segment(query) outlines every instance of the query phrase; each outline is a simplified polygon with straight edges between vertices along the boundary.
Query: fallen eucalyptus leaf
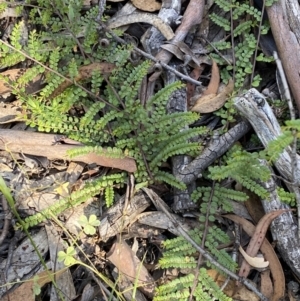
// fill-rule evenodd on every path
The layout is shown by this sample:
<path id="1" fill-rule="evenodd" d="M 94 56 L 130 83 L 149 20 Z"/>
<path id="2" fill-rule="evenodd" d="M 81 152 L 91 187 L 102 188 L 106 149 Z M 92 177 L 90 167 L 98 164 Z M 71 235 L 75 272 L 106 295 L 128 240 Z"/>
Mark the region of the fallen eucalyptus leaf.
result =
<path id="1" fill-rule="evenodd" d="M 161 9 L 162 4 L 158 2 L 155 0 L 146 0 L 148 1 L 142 0 L 131 0 L 134 6 L 139 9 L 145 11 L 151 12 L 156 11 Z"/>
<path id="2" fill-rule="evenodd" d="M 172 29 L 169 25 L 162 21 L 162 19 L 155 15 L 154 14 L 137 12 L 138 13 L 133 13 L 129 15 L 121 16 L 113 22 L 108 25 L 111 29 L 134 23 L 138 23 L 142 22 L 144 23 L 148 23 L 157 28 L 168 41 L 174 37 L 174 33 Z"/>
<path id="3" fill-rule="evenodd" d="M 203 95 L 216 94 L 218 93 L 218 91 L 220 83 L 220 76 L 219 69 L 217 64 L 213 59 L 212 61 L 212 65 L 211 78 L 209 84 L 207 88 L 203 93 Z"/>
<path id="4" fill-rule="evenodd" d="M 167 43 L 175 46 L 179 48 L 179 49 L 184 55 L 189 56 L 192 61 L 199 67 L 200 66 L 199 59 L 195 56 L 193 52 L 188 45 L 181 41 L 167 41 Z"/>
<path id="5" fill-rule="evenodd" d="M 201 113 L 210 113 L 215 111 L 221 108 L 225 103 L 227 99 L 229 94 L 233 91 L 234 87 L 234 83 L 232 79 L 230 79 L 229 82 L 222 92 L 216 95 L 217 94 L 211 94 L 202 96 L 198 99 L 197 99 L 195 104 L 191 110 L 191 111 Z"/>

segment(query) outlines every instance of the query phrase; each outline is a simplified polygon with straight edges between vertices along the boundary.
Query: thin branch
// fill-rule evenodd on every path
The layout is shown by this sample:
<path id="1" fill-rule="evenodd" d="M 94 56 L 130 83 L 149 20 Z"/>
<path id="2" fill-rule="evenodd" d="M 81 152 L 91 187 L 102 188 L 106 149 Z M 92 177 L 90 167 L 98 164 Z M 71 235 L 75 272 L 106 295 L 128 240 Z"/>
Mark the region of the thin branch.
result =
<path id="1" fill-rule="evenodd" d="M 202 84 L 201 82 L 197 81 L 186 75 L 180 72 L 166 64 L 158 60 L 153 56 L 143 51 L 137 47 L 133 45 L 133 49 L 137 52 L 144 56 L 146 58 L 153 61 L 154 62 L 161 65 L 164 68 L 172 72 L 177 75 L 180 79 L 194 84 L 198 86 L 201 86 Z M 118 42 L 124 44 L 128 44 L 126 41 L 118 36 L 110 29 L 105 25 L 102 23 L 99 24 Z"/>
<path id="2" fill-rule="evenodd" d="M 202 237 L 201 246 L 202 249 L 204 249 L 209 226 L 208 223 L 209 222 L 210 208 L 213 196 L 214 195 L 215 181 L 213 181 L 213 182 L 208 203 L 207 211 L 206 213 L 204 229 Z M 198 258 L 197 265 L 194 282 L 190 292 L 189 301 L 192 301 L 193 299 L 193 295 L 197 287 L 199 281 L 198 279 L 200 271 L 200 266 L 202 262 L 203 253 L 200 253 Z"/>
<path id="3" fill-rule="evenodd" d="M 2 210 L 4 213 L 5 218 L 4 219 L 4 223 L 0 237 L 0 245 L 2 245 L 2 244 L 8 233 L 8 232 L 12 217 L 10 210 L 9 212 L 9 207 L 7 202 L 4 196 L 1 196 L 2 200 Z"/>
<path id="4" fill-rule="evenodd" d="M 265 9 L 265 1 L 262 1 L 261 17 L 259 26 L 257 38 L 255 52 L 254 51 L 253 62 L 252 71 L 251 75 L 250 86 L 252 86 L 252 82 L 253 82 L 255 68 L 256 62 L 257 53 L 260 39 L 261 33 L 261 29 L 263 20 L 263 16 Z"/>

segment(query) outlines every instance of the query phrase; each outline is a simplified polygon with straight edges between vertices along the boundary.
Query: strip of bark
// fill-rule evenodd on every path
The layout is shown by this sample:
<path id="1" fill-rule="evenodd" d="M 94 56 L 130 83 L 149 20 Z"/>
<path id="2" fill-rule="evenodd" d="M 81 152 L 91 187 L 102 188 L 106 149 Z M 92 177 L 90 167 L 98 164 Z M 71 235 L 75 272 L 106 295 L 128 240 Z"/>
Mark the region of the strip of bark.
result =
<path id="1" fill-rule="evenodd" d="M 279 55 L 283 65 L 286 76 L 299 111 L 300 111 L 300 76 L 299 72 L 300 68 L 300 47 L 294 34 L 290 29 L 287 19 L 287 16 L 285 11 L 281 4 L 281 1 L 276 1 L 271 7 L 267 7 L 267 11 L 273 35 L 275 40 Z"/>
<path id="2" fill-rule="evenodd" d="M 92 153 L 85 155 L 78 156 L 72 159 L 67 155 L 67 151 L 73 149 L 80 147 L 80 145 L 70 144 L 55 145 L 55 137 L 58 135 L 51 134 L 35 133 L 35 132 L 0 129 L 0 149 L 9 151 L 10 152 L 14 152 L 47 157 L 49 160 L 56 159 L 68 160 L 72 161 L 83 162 L 87 164 L 95 163 L 102 166 L 114 168 L 131 172 L 136 172 L 136 164 L 134 159 L 128 157 L 122 158 L 111 158 L 108 156 L 103 155 L 103 156 Z M 105 155 L 105 148 L 104 153 Z"/>

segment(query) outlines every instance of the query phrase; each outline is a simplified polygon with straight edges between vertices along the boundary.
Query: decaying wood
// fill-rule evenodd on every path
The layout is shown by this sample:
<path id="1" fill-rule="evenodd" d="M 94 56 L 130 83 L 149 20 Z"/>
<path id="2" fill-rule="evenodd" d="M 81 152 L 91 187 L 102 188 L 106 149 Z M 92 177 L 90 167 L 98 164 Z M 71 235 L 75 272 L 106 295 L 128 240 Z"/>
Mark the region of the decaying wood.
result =
<path id="1" fill-rule="evenodd" d="M 298 228 L 294 217 L 291 211 L 282 214 L 273 221 L 270 228 L 274 241 L 276 241 L 276 246 L 285 262 L 286 262 L 297 277 L 300 277 L 300 243 L 298 240 Z M 266 213 L 270 212 L 274 210 L 283 209 L 289 208 L 289 206 L 281 202 L 276 189 L 276 182 L 273 177 L 269 180 L 262 184 L 270 193 L 270 198 L 263 200 L 262 201 L 263 206 Z M 266 162 L 262 161 L 262 164 L 266 164 Z"/>
<path id="2" fill-rule="evenodd" d="M 101 225 L 99 226 L 99 230 L 100 236 L 103 241 L 107 241 L 111 237 L 116 235 L 127 229 L 128 225 L 134 222 L 139 214 L 143 212 L 145 209 L 151 205 L 151 201 L 145 197 L 143 193 L 139 192 L 130 200 L 128 205 L 126 209 L 126 215 L 122 214 L 124 210 L 125 196 L 124 196 L 116 203 L 105 212 L 101 219 Z"/>
<path id="3" fill-rule="evenodd" d="M 173 37 L 173 42 L 182 41 L 183 41 L 193 26 L 200 24 L 203 16 L 204 8 L 204 1 L 202 0 L 191 0 L 185 12 L 181 22 L 180 26 L 176 29 L 174 39 Z M 157 54 L 156 58 L 160 61 L 166 63 L 168 63 L 171 59 L 173 55 L 169 52 L 163 49 Z M 151 76 L 150 80 L 153 81 L 158 78 L 159 74 L 158 71 Z"/>
<path id="4" fill-rule="evenodd" d="M 181 236 L 178 230 L 178 227 L 175 227 L 173 223 L 171 223 L 167 216 L 162 212 L 160 211 L 156 211 L 154 212 L 146 212 L 142 213 L 137 217 L 137 221 L 142 224 L 152 226 L 161 229 L 167 230 L 177 236 Z M 197 219 L 191 219 L 183 218 L 175 214 L 170 213 L 176 221 L 178 226 L 179 225 L 186 231 L 193 230 L 191 229 L 199 228 L 200 225 Z"/>
<path id="5" fill-rule="evenodd" d="M 175 212 L 177 212 L 194 209 L 196 205 L 190 198 L 191 192 L 196 189 L 195 183 L 193 182 L 188 185 L 187 190 L 180 190 L 174 187 L 174 199 L 173 208 Z M 187 107 L 187 93 L 186 89 L 181 89 L 172 93 L 172 94 L 167 105 L 167 110 L 169 114 L 180 112 L 186 112 L 188 108 Z M 189 156 L 183 155 L 172 156 L 172 172 L 175 177 L 180 174 L 180 170 L 184 169 L 191 161 L 193 159 Z M 167 85 L 172 83 L 179 79 L 173 73 L 166 70 L 166 75 L 165 84 Z M 175 68 L 179 65 L 174 63 L 170 65 Z"/>
<path id="6" fill-rule="evenodd" d="M 197 157 L 183 169 L 180 172 L 177 177 L 181 181 L 188 184 L 202 176 L 202 172 L 209 166 L 218 158 L 231 148 L 233 144 L 237 141 L 249 131 L 251 127 L 249 123 L 242 121 L 229 130 L 228 132 L 221 136 L 213 137 L 212 138 L 209 144 L 201 153 L 198 157 Z"/>
<path id="7" fill-rule="evenodd" d="M 288 21 L 288 17 L 285 9 L 290 7 L 285 5 L 285 1 L 275 1 L 271 7 L 267 7 L 267 11 L 272 31 L 276 44 L 278 50 L 279 56 L 282 62 L 286 76 L 299 111 L 300 109 L 300 79 L 299 75 L 300 63 L 300 47 L 295 34 L 290 29 Z M 289 14 L 294 16 L 294 14 L 291 10 Z M 299 15 L 294 17 L 299 20 Z"/>
<path id="8" fill-rule="evenodd" d="M 79 147 L 78 142 L 70 140 L 69 139 L 70 144 L 56 144 L 57 139 L 57 135 L 38 133 L 26 131 L 19 131 L 0 129 L 0 150 L 7 150 L 11 152 L 21 153 L 40 156 L 41 154 L 49 159 L 57 159 L 74 161 L 87 163 L 88 164 L 95 163 L 102 166 L 115 168 L 131 172 L 136 172 L 136 164 L 134 159 L 128 157 L 122 158 L 111 158 L 98 155 L 93 153 L 85 155 L 78 156 L 72 159 L 67 155 L 67 151 Z"/>
<path id="9" fill-rule="evenodd" d="M 266 146 L 271 141 L 275 140 L 281 133 L 280 127 L 274 113 L 265 99 L 256 89 L 250 89 L 249 91 L 240 97 L 235 98 L 234 102 L 236 107 L 243 116 L 248 119 L 261 141 Z M 278 248 L 281 254 L 287 263 L 296 275 L 300 276 L 300 244 L 298 241 L 297 233 L 298 229 L 291 213 L 287 212 L 278 217 L 275 221 L 272 222 L 271 228 L 272 234 L 277 243 Z M 284 150 L 274 164 L 282 176 L 290 182 L 293 182 L 292 167 L 291 150 L 289 147 L 285 150 Z M 268 212 L 278 209 L 290 208 L 286 205 L 281 203 L 275 188 L 277 183 L 272 179 L 271 179 L 263 184 L 270 192 L 270 200 L 264 200 L 263 203 L 264 209 Z M 300 181 L 300 172 L 298 167 L 297 170 L 296 180 Z M 300 166 L 299 156 L 297 154 L 296 158 L 298 166 Z M 293 187 L 287 183 L 287 185 L 292 191 Z"/>
<path id="10" fill-rule="evenodd" d="M 270 141 L 274 140 L 281 134 L 281 130 L 278 122 L 271 108 L 262 94 L 260 94 L 257 90 L 253 88 L 243 95 L 234 99 L 235 106 L 242 115 L 250 122 L 262 143 L 266 147 Z M 288 180 L 289 182 L 293 182 L 291 148 L 289 147 L 284 150 L 276 161 L 275 165 L 284 178 Z M 297 170 L 296 179 L 298 186 L 300 183 L 300 156 L 298 155 L 296 156 L 298 169 Z"/>
<path id="11" fill-rule="evenodd" d="M 160 45 L 166 40 L 165 39 L 158 29 L 153 26 L 147 30 L 141 39 L 141 42 L 144 48 L 148 54 L 156 55 L 158 50 L 160 49 Z M 181 7 L 181 1 L 177 0 L 172 0 L 170 1 L 163 1 L 162 6 L 158 14 L 158 17 L 163 21 L 169 25 L 174 24 L 178 18 L 180 13 Z"/>

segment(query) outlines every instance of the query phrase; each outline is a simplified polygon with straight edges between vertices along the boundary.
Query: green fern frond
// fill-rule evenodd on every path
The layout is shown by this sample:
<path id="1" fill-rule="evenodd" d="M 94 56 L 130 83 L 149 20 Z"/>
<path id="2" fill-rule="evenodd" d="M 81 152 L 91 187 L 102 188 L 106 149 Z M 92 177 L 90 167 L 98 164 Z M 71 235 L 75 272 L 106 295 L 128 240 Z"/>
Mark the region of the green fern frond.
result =
<path id="1" fill-rule="evenodd" d="M 77 156 L 85 155 L 90 153 L 94 153 L 98 155 L 110 158 L 124 158 L 124 155 L 121 149 L 115 148 L 109 148 L 103 149 L 102 147 L 98 146 L 85 146 L 83 147 L 79 147 L 68 150 L 67 153 L 70 157 L 70 158 L 74 158 Z"/>
<path id="2" fill-rule="evenodd" d="M 24 225 L 26 228 L 35 226 L 44 221 L 51 218 L 53 214 L 55 217 L 68 208 L 79 205 L 84 202 L 88 199 L 100 193 L 99 192 L 115 185 L 122 185 L 126 181 L 126 177 L 125 173 L 120 173 L 107 176 L 100 177 L 92 182 L 87 182 L 83 188 L 79 190 L 74 192 L 67 198 L 59 200 L 58 202 L 36 214 L 32 216 L 27 217 L 24 221 Z"/>
<path id="3" fill-rule="evenodd" d="M 150 62 L 149 61 L 145 61 L 139 65 L 131 71 L 131 72 L 120 89 L 119 94 L 120 97 L 125 99 L 127 106 L 128 102 L 132 102 L 134 101 L 136 97 L 142 81 L 144 77 L 147 73 L 150 66 Z"/>
<path id="4" fill-rule="evenodd" d="M 254 25 L 252 21 L 253 20 L 249 20 L 249 21 L 244 22 L 240 24 L 235 28 L 233 32 L 235 37 L 236 37 L 243 33 L 248 33 L 250 30 Z"/>
<path id="5" fill-rule="evenodd" d="M 114 191 L 113 187 L 110 186 L 106 188 L 105 191 L 105 198 L 106 206 L 109 207 L 113 204 L 114 198 Z"/>
<path id="6" fill-rule="evenodd" d="M 157 181 L 164 182 L 170 185 L 171 186 L 176 188 L 180 190 L 184 190 L 186 189 L 186 185 L 183 183 L 177 180 L 172 174 L 159 170 L 160 171 L 155 172 L 154 176 Z"/>
<path id="7" fill-rule="evenodd" d="M 216 5 L 217 5 L 226 12 L 229 12 L 232 7 L 232 4 L 233 6 L 236 2 L 237 1 L 233 0 L 231 2 L 224 0 L 217 0 L 215 1 Z"/>
<path id="8" fill-rule="evenodd" d="M 237 147 L 233 147 L 226 157 L 224 165 L 220 166 L 210 167 L 209 170 L 211 179 L 216 180 L 222 180 L 226 178 L 232 178 L 258 195 L 262 197 L 267 197 L 268 193 L 257 181 L 265 181 L 269 179 L 271 175 L 269 170 L 266 166 L 261 165 L 256 155 L 248 153 L 244 151 Z"/>
<path id="9" fill-rule="evenodd" d="M 176 81 L 166 86 L 151 97 L 147 102 L 146 106 L 146 110 L 150 113 L 155 109 L 155 112 L 160 113 L 158 114 L 164 115 L 166 108 L 166 104 L 169 100 L 170 95 L 177 90 L 184 87 L 182 83 L 178 81 Z"/>
<path id="10" fill-rule="evenodd" d="M 189 275 L 175 279 L 168 283 L 169 284 L 162 285 L 156 290 L 156 294 L 153 300 L 155 301 L 174 300 L 187 300 L 190 295 L 190 287 L 192 287 L 196 277 L 192 274 Z M 233 300 L 226 296 L 214 281 L 207 273 L 206 268 L 201 268 L 199 271 L 198 283 L 194 295 L 195 300 L 204 301 L 218 300 L 223 301 L 228 301 Z"/>
<path id="11" fill-rule="evenodd" d="M 224 28 L 225 31 L 230 31 L 230 22 L 229 20 L 214 13 L 213 13 L 211 14 L 210 15 L 210 19 L 216 24 L 222 28 Z"/>
<path id="12" fill-rule="evenodd" d="M 0 13 L 1 15 L 4 11 L 5 13 L 6 8 L 7 10 L 8 5 L 9 4 L 5 2 L 1 2 L 0 5 Z"/>
<path id="13" fill-rule="evenodd" d="M 89 107 L 87 111 L 84 116 L 80 119 L 79 127 L 84 127 L 91 123 L 94 118 L 105 106 L 105 104 L 99 101 L 98 101 L 89 106 Z"/>
<path id="14" fill-rule="evenodd" d="M 290 205 L 291 206 L 296 206 L 296 203 L 295 194 L 290 192 L 285 191 L 283 188 L 279 187 L 277 187 L 277 194 L 278 194 L 281 201 L 285 203 Z"/>

